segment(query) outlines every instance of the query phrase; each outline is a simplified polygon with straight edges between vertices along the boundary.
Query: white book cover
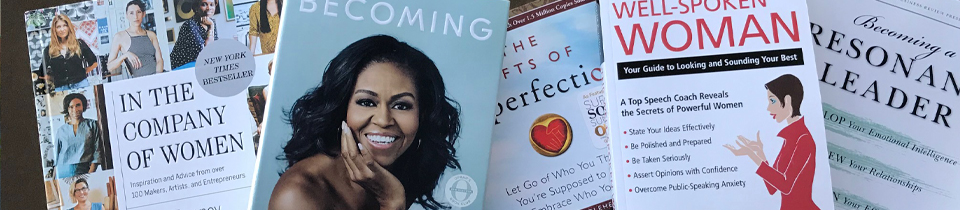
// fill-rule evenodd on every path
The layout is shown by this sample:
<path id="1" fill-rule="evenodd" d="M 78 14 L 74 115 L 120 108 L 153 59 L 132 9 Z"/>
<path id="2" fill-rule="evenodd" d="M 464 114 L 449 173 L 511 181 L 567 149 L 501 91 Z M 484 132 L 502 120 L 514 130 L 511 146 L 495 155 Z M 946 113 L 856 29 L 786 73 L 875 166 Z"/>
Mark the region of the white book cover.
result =
<path id="1" fill-rule="evenodd" d="M 607 210 L 612 209 L 612 187 L 610 179 L 610 161 L 607 147 L 606 110 L 603 88 L 604 76 L 600 67 L 601 63 L 599 23 L 597 3 L 589 0 L 562 0 L 546 4 L 512 17 L 509 21 L 503 67 L 494 71 L 499 72 L 498 108 L 496 121 L 493 130 L 490 165 L 488 173 L 485 207 L 489 209 L 576 209 Z"/>
<path id="2" fill-rule="evenodd" d="M 811 24 L 823 103 L 833 183 L 833 196 L 836 209 L 957 209 L 960 184 L 954 175 L 959 173 L 960 144 L 957 140 L 960 134 L 957 108 L 960 104 L 960 88 L 957 81 L 960 59 L 960 1 L 902 0 L 851 0 L 833 1 L 811 0 L 810 4 Z"/>
<path id="3" fill-rule="evenodd" d="M 272 47 L 279 29 L 278 23 L 268 24 L 259 14 L 269 14 L 270 22 L 278 22 L 280 12 L 276 1 L 184 0 L 93 0 L 28 11 L 24 13 L 34 89 L 44 185 L 48 209 L 143 209 L 246 209 L 251 187 L 261 121 L 266 98 L 263 90 L 269 81 L 269 64 L 273 58 Z M 249 13 L 250 8 L 263 8 L 261 13 Z"/>
<path id="4" fill-rule="evenodd" d="M 615 208 L 624 209 L 831 209 L 831 182 L 819 91 L 806 5 L 803 1 L 763 0 L 721 1 L 640 1 L 602 0 L 600 6 L 609 115 Z"/>

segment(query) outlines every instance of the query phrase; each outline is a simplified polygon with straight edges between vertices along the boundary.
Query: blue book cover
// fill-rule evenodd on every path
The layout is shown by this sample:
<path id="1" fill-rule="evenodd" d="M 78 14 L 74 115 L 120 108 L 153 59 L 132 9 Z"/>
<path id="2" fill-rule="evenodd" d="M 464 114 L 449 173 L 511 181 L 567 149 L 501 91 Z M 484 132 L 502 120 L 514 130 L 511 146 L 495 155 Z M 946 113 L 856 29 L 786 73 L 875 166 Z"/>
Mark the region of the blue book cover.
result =
<path id="1" fill-rule="evenodd" d="M 495 116 L 498 72 L 490 70 L 501 66 L 508 7 L 508 1 L 324 1 L 305 0 L 286 2 L 277 52 L 276 69 L 273 76 L 250 209 L 483 209 L 491 135 Z"/>

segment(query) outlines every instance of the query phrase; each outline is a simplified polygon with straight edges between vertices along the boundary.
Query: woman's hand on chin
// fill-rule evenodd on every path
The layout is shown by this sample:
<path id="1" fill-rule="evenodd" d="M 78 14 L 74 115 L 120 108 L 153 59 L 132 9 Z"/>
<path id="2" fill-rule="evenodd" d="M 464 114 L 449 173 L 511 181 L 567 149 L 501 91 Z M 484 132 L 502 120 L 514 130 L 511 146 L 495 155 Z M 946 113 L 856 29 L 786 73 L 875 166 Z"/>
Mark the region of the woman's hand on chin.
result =
<path id="1" fill-rule="evenodd" d="M 373 156 L 362 144 L 358 142 L 344 121 L 341 125 L 341 159 L 345 162 L 350 179 L 358 184 L 367 191 L 375 196 L 380 205 L 382 210 L 397 210 L 406 208 L 404 189 L 402 183 L 392 174 L 373 160 Z"/>
<path id="2" fill-rule="evenodd" d="M 211 17 L 205 16 L 206 17 L 201 17 L 200 20 L 201 20 L 200 23 L 207 26 L 212 26 L 212 21 Z"/>

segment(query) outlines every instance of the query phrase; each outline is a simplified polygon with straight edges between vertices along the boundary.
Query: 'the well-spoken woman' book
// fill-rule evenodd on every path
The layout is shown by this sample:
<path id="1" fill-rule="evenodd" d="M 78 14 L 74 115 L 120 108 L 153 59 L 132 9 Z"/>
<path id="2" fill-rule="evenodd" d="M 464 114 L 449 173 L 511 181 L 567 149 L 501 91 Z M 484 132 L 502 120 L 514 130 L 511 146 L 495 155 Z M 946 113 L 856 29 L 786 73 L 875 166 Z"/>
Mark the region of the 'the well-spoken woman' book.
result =
<path id="1" fill-rule="evenodd" d="M 832 209 L 830 169 L 822 110 L 806 5 L 803 1 L 780 0 L 702 1 L 642 1 L 600 0 L 601 10 L 607 103 L 609 107 L 612 166 L 616 209 L 637 209 Z"/>
<path id="2" fill-rule="evenodd" d="M 251 209 L 483 209 L 490 143 L 495 114 L 498 69 L 501 65 L 508 6 L 508 1 L 356 1 L 336 0 L 324 1 L 304 0 L 285 4 L 277 52 L 276 68 L 271 89 L 252 198 Z"/>

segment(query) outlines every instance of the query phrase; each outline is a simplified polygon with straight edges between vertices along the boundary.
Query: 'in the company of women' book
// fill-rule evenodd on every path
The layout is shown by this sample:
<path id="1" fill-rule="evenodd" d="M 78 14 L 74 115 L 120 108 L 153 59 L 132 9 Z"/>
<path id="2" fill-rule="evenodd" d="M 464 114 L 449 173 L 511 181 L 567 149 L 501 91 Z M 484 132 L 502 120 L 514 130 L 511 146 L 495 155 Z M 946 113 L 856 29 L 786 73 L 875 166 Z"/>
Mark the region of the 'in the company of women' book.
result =
<path id="1" fill-rule="evenodd" d="M 508 7 L 508 1 L 321 1 L 305 0 L 286 3 L 270 97 L 252 197 L 251 209 L 483 209 L 491 137 L 494 124 L 498 70 L 501 66 Z"/>
<path id="2" fill-rule="evenodd" d="M 266 98 L 263 90 L 269 79 L 269 64 L 278 31 L 281 0 L 125 0 L 103 1 L 87 1 L 28 11 L 24 14 L 35 96 L 44 182 L 48 209 L 246 209 L 249 196 L 253 175 L 258 128 Z"/>
<path id="3" fill-rule="evenodd" d="M 606 80 L 610 122 L 609 128 L 616 209 L 832 209 L 830 172 L 819 90 L 805 2 L 780 0 L 706 1 L 636 1 L 600 0 Z"/>

